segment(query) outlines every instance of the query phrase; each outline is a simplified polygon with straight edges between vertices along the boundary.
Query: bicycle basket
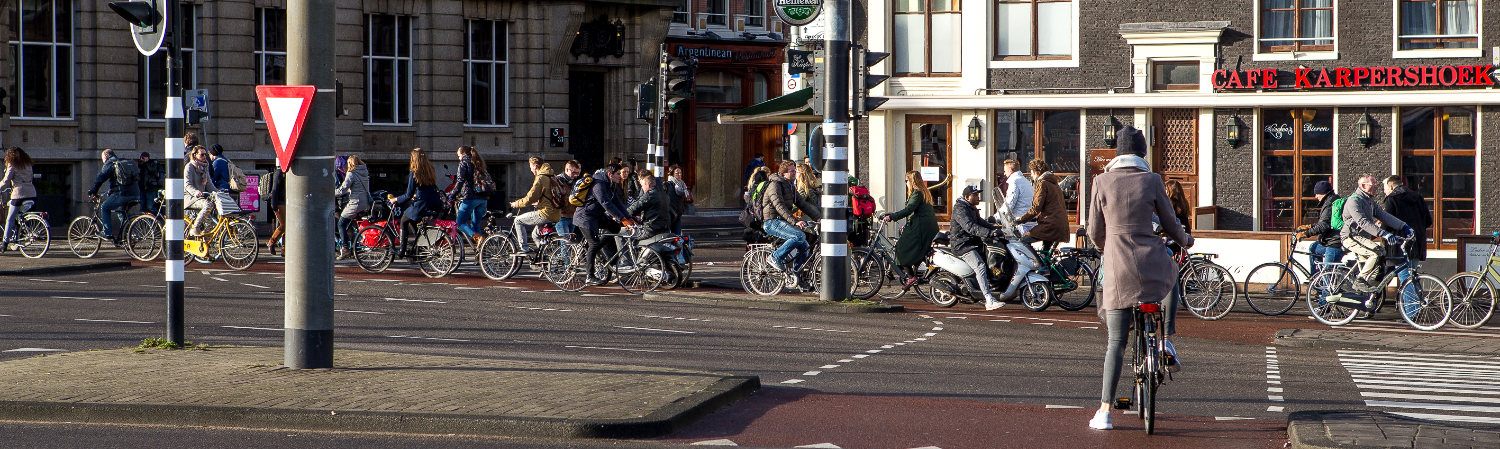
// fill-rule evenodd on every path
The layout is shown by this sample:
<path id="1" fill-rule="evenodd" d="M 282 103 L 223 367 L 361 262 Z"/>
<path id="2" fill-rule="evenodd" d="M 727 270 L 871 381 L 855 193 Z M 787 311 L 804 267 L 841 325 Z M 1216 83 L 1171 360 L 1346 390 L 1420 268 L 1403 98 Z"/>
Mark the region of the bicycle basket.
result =
<path id="1" fill-rule="evenodd" d="M 217 210 L 220 216 L 240 213 L 242 211 L 237 201 L 229 194 L 221 192 L 212 193 Z"/>

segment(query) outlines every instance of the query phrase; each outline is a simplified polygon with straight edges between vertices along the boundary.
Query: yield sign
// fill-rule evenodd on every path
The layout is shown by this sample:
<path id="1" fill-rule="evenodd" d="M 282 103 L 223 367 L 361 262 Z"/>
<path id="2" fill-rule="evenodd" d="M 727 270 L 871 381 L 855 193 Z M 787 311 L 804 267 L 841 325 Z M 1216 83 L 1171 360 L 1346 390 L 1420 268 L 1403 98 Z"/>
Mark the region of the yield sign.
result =
<path id="1" fill-rule="evenodd" d="M 306 117 L 316 91 L 316 86 L 274 86 L 262 85 L 256 87 L 257 96 L 270 133 L 277 156 L 279 168 L 284 171 L 288 170 Z"/>

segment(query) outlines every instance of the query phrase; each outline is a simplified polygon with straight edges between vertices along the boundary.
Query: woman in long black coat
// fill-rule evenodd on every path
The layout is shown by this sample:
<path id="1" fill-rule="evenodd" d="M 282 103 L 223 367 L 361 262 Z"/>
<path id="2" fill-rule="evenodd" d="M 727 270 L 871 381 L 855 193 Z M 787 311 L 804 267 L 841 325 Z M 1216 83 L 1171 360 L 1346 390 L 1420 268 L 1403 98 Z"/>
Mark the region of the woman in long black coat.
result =
<path id="1" fill-rule="evenodd" d="M 899 211 L 887 214 L 883 218 L 886 222 L 911 217 L 898 239 L 895 250 L 896 262 L 907 276 L 905 282 L 908 286 L 917 279 L 914 267 L 924 260 L 931 251 L 931 243 L 938 232 L 938 225 L 933 206 L 931 193 L 918 171 L 911 171 L 906 174 L 906 185 L 909 197 L 905 207 Z"/>

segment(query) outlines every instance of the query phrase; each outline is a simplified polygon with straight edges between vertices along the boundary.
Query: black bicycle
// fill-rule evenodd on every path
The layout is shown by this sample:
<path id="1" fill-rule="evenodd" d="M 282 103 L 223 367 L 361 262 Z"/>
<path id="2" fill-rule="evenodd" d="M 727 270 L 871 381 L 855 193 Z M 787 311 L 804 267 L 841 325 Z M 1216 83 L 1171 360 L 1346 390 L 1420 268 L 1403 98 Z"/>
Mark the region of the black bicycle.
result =
<path id="1" fill-rule="evenodd" d="M 1288 246 L 1285 261 L 1264 263 L 1251 270 L 1243 282 L 1243 296 L 1252 309 L 1264 315 L 1273 316 L 1282 314 L 1293 308 L 1306 292 L 1308 284 L 1315 275 L 1325 269 L 1347 270 L 1343 265 L 1322 266 L 1318 263 L 1311 270 L 1296 260 L 1295 255 L 1312 255 L 1312 253 L 1296 250 L 1297 239 L 1288 239 Z"/>
<path id="2" fill-rule="evenodd" d="M 889 236 L 884 233 L 886 222 L 878 219 L 876 227 L 871 234 L 871 246 L 852 249 L 853 270 L 859 274 L 855 279 L 852 297 L 859 299 L 868 299 L 877 295 L 886 300 L 898 298 L 908 291 L 914 291 L 925 300 L 930 300 L 925 289 L 918 288 L 919 284 L 926 282 L 930 277 L 932 265 L 929 260 L 919 265 L 917 271 L 923 274 L 918 276 L 918 282 L 908 285 L 904 283 L 905 277 L 901 272 L 895 259 L 894 244 Z"/>
<path id="3" fill-rule="evenodd" d="M 125 223 L 141 213 L 129 213 L 131 209 L 140 204 L 139 199 L 127 202 L 123 211 L 117 211 L 113 213 L 120 224 L 113 235 L 106 235 L 103 231 L 103 215 L 102 204 L 105 198 L 95 195 L 92 199 L 93 205 L 91 214 L 75 218 L 68 226 L 67 237 L 70 250 L 77 256 L 81 258 L 90 258 L 96 255 L 105 240 L 110 240 L 118 244 L 123 242 L 122 236 L 126 228 Z"/>
<path id="4" fill-rule="evenodd" d="M 1165 328 L 1165 318 L 1161 303 L 1139 303 L 1134 309 L 1133 352 L 1132 360 L 1134 377 L 1133 397 L 1129 399 L 1118 399 L 1114 408 L 1121 409 L 1129 409 L 1134 405 L 1138 406 L 1139 416 L 1143 421 L 1146 434 L 1153 434 L 1158 390 L 1161 384 L 1170 379 L 1170 373 L 1167 369 L 1168 362 L 1167 357 Z"/>

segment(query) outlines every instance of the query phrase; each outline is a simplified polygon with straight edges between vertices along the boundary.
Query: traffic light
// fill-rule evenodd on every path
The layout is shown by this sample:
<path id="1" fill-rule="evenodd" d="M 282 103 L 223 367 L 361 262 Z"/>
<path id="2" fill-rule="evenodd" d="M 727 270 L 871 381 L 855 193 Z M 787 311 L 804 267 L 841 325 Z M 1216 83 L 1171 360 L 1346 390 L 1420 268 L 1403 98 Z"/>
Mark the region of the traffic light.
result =
<path id="1" fill-rule="evenodd" d="M 852 71 L 855 78 L 851 84 L 853 109 L 850 115 L 855 118 L 866 116 L 868 111 L 876 109 L 889 99 L 884 97 L 870 97 L 868 91 L 876 87 L 888 79 L 889 75 L 877 75 L 869 73 L 870 68 L 888 57 L 890 53 L 866 51 L 862 46 L 855 46 L 851 61 L 855 66 Z"/>
<path id="2" fill-rule="evenodd" d="M 665 113 L 683 109 L 694 96 L 695 84 L 695 74 L 697 66 L 697 60 L 693 58 L 668 60 L 663 68 L 663 77 L 664 81 L 662 86 L 664 97 L 663 108 Z"/>
<path id="3" fill-rule="evenodd" d="M 637 118 L 643 121 L 650 122 L 654 119 L 657 99 L 657 89 L 655 83 L 642 83 L 637 86 L 634 92 L 638 99 L 637 114 Z"/>
<path id="4" fill-rule="evenodd" d="M 120 16 L 130 22 L 133 26 L 144 29 L 143 32 L 156 32 L 155 27 L 164 19 L 158 10 L 156 1 L 147 2 L 141 1 L 118 1 L 109 3 L 108 7 Z"/>

